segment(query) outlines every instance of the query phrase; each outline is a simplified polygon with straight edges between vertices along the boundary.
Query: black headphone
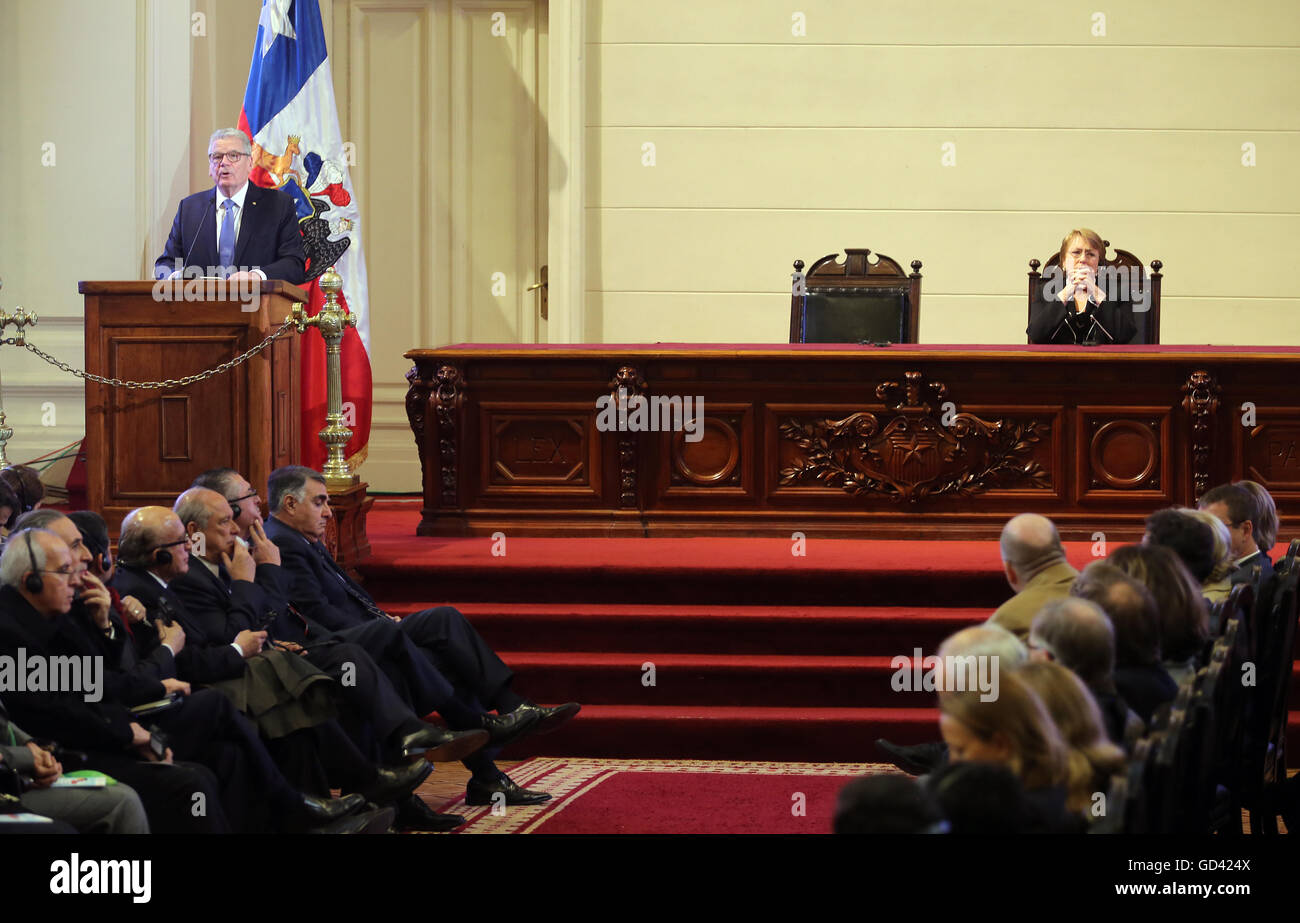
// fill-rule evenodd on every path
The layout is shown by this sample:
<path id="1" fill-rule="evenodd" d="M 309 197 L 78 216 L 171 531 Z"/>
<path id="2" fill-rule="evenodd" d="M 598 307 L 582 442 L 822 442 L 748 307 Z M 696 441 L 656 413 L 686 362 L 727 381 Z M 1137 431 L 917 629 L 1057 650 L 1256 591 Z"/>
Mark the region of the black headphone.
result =
<path id="1" fill-rule="evenodd" d="M 242 514 L 242 501 L 237 501 L 226 498 L 232 512 L 232 522 L 238 522 Z"/>
<path id="2" fill-rule="evenodd" d="M 24 587 L 31 595 L 38 595 L 44 590 L 43 576 L 38 572 L 31 540 L 31 530 L 23 530 L 32 571 L 24 577 Z"/>
<path id="3" fill-rule="evenodd" d="M 164 548 L 156 548 L 154 556 L 154 564 L 161 566 L 166 566 L 172 563 L 173 557 L 170 551 Z"/>

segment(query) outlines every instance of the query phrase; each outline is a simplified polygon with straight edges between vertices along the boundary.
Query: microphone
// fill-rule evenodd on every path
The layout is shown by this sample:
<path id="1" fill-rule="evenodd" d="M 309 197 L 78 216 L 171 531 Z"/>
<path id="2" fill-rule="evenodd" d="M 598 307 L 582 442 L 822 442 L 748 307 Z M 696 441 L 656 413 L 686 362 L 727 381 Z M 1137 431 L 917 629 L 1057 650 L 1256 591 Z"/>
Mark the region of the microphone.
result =
<path id="1" fill-rule="evenodd" d="M 207 203 L 202 217 L 198 225 L 198 232 L 192 241 L 184 256 L 180 270 L 183 275 L 184 267 L 188 265 L 188 258 L 197 242 L 197 238 L 201 231 L 202 226 L 210 209 L 215 201 L 215 193 L 214 198 Z"/>

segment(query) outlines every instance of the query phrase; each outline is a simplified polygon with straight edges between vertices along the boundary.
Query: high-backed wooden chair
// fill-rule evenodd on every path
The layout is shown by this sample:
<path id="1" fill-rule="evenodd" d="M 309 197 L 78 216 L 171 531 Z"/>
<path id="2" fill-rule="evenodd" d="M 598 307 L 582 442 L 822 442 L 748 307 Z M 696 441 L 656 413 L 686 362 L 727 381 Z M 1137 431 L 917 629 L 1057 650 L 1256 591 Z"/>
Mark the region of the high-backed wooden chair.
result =
<path id="1" fill-rule="evenodd" d="M 1163 263 L 1157 259 L 1151 261 L 1149 274 L 1142 261 L 1129 251 L 1114 248 L 1112 258 L 1100 260 L 1099 273 L 1106 266 L 1117 272 L 1122 286 L 1129 286 L 1125 291 L 1107 293 L 1133 302 L 1135 309 L 1133 315 L 1139 331 L 1134 343 L 1159 344 L 1162 269 Z M 1033 306 L 1035 291 L 1043 285 L 1043 275 L 1060 264 L 1059 253 L 1053 253 L 1043 265 L 1036 259 L 1029 260 L 1028 305 Z M 1141 292 L 1145 298 L 1146 311 L 1138 311 L 1136 292 Z M 1110 250 L 1110 242 L 1103 240 L 1104 249 Z"/>
<path id="2" fill-rule="evenodd" d="M 872 263 L 869 249 L 846 249 L 844 263 L 839 263 L 837 254 L 830 254 L 816 261 L 805 274 L 803 260 L 794 261 L 790 325 L 790 343 L 856 343 L 873 342 L 916 343 L 918 337 L 921 285 L 921 261 L 913 260 L 910 275 L 893 259 L 877 253 Z"/>

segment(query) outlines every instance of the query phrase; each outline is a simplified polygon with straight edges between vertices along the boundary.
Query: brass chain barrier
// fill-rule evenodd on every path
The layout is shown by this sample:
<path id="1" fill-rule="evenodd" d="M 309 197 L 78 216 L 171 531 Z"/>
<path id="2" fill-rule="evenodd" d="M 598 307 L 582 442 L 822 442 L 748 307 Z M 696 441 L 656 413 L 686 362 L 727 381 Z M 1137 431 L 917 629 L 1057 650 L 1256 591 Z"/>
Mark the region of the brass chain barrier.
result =
<path id="1" fill-rule="evenodd" d="M 261 342 L 240 355 L 214 368 L 178 379 L 143 382 L 104 377 L 75 368 L 43 351 L 21 337 L 0 338 L 0 344 L 20 345 L 56 368 L 80 378 L 97 383 L 121 388 L 149 390 L 183 387 L 221 374 L 247 361 L 296 328 L 296 320 L 291 316 L 274 332 Z"/>

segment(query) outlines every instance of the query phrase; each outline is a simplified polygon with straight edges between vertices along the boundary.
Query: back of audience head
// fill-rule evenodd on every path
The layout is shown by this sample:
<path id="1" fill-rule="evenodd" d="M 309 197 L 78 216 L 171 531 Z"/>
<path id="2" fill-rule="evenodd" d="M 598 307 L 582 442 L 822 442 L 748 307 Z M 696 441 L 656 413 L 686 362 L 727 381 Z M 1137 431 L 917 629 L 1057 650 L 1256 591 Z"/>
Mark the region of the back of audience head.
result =
<path id="1" fill-rule="evenodd" d="M 912 778 L 897 774 L 867 775 L 851 781 L 839 791 L 832 827 L 836 834 L 918 834 L 947 832 L 948 826 L 927 791 Z"/>
<path id="2" fill-rule="evenodd" d="M 1024 832 L 1024 820 L 1027 810 L 1023 786 L 1018 778 L 1007 765 L 985 762 L 955 762 L 941 767 L 927 777 L 925 784 L 949 825 L 952 835 L 987 835 L 1018 834 Z"/>
<path id="3" fill-rule="evenodd" d="M 1185 515 L 1183 510 L 1172 508 L 1158 511 L 1147 517 L 1143 544 L 1167 547 L 1176 553 L 1198 584 L 1204 584 L 1209 578 L 1215 567 L 1214 537 L 1210 526 L 1200 519 Z"/>
<path id="4" fill-rule="evenodd" d="M 1256 518 L 1253 523 L 1253 534 L 1257 548 L 1267 556 L 1275 543 L 1280 526 L 1276 505 L 1271 495 L 1262 485 L 1250 480 L 1242 480 L 1235 484 L 1251 493 L 1255 503 Z"/>
<path id="5" fill-rule="evenodd" d="M 940 728 L 952 762 L 990 762 L 1005 765 L 1019 778 L 1026 790 L 1031 790 L 1063 786 L 1067 778 L 1065 746 L 1044 705 L 1013 671 L 1000 674 L 998 696 L 987 700 L 978 692 L 951 693 L 940 697 Z"/>
<path id="6" fill-rule="evenodd" d="M 1033 621 L 1030 631 L 1030 646 L 1036 660 L 1041 652 L 1075 673 L 1089 688 L 1113 692 L 1115 653 L 1114 629 L 1104 611 L 1091 601 L 1077 597 L 1068 597 L 1045 604 Z"/>
<path id="7" fill-rule="evenodd" d="M 1025 665 L 1017 674 L 1038 696 L 1047 708 L 1067 748 L 1068 781 L 1067 810 L 1082 811 L 1090 806 L 1094 793 L 1105 789 L 1110 776 L 1122 769 L 1125 759 L 1123 751 L 1109 740 L 1104 729 L 1101 713 L 1094 697 L 1074 673 L 1059 664 L 1046 661 L 1036 661 Z"/>
<path id="8" fill-rule="evenodd" d="M 1235 558 L 1233 537 L 1229 528 L 1219 517 L 1204 509 L 1191 510 L 1187 509 L 1177 511 L 1184 515 L 1196 518 L 1207 526 L 1212 536 L 1213 568 L 1207 578 L 1203 581 L 1203 585 L 1214 584 L 1227 578 L 1235 568 Z M 1249 540 L 1252 554 L 1254 550 L 1253 538 Z"/>
<path id="9" fill-rule="evenodd" d="M 21 513 L 21 502 L 7 482 L 0 480 L 0 530 L 7 531 L 12 528 L 16 519 Z"/>
<path id="10" fill-rule="evenodd" d="M 1209 637 L 1208 609 L 1200 587 L 1176 553 L 1165 547 L 1157 545 L 1127 545 L 1115 550 L 1106 560 L 1147 587 L 1155 599 L 1160 627 L 1160 648 L 1165 661 L 1183 661 L 1199 655 Z"/>
<path id="11" fill-rule="evenodd" d="M 1020 514 L 1009 520 L 1003 528 L 1000 537 L 1000 551 L 1009 584 L 1018 591 L 1035 575 L 1051 566 L 1065 561 L 1065 555 L 1055 524 L 1049 519 L 1037 514 Z"/>
<path id="12" fill-rule="evenodd" d="M 945 676 L 944 665 L 950 659 L 985 658 L 995 665 L 999 673 L 1013 670 L 1029 660 L 1029 652 L 1025 645 L 1011 632 L 998 625 L 985 623 L 958 631 L 944 640 L 938 648 L 938 687 L 941 694 L 960 681 L 964 684 L 957 688 L 973 688 L 958 678 Z"/>
<path id="13" fill-rule="evenodd" d="M 1115 635 L 1115 663 L 1117 668 L 1156 666 L 1161 660 L 1159 618 L 1155 598 L 1147 587 L 1107 561 L 1097 560 L 1087 566 L 1071 588 L 1071 595 L 1091 601 L 1102 609 L 1110 620 Z"/>
<path id="14" fill-rule="evenodd" d="M 45 491 L 38 472 L 29 466 L 15 465 L 0 469 L 0 482 L 8 489 L 8 493 L 16 503 L 12 507 L 7 523 L 0 523 L 11 530 L 17 530 L 15 521 L 17 517 L 39 507 L 44 498 Z M 0 495 L 0 507 L 6 506 L 8 502 L 6 495 Z"/>

